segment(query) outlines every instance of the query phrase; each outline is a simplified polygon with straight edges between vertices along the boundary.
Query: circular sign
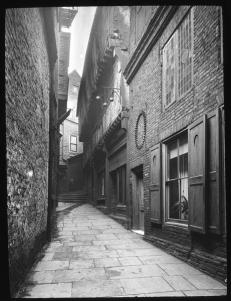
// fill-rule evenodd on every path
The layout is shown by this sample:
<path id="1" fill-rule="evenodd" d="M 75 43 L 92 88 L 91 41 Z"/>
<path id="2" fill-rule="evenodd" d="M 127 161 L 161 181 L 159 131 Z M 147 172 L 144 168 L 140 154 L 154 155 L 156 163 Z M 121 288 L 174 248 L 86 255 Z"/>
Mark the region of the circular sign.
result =
<path id="1" fill-rule="evenodd" d="M 146 134 L 146 116 L 144 112 L 142 111 L 138 117 L 136 122 L 135 135 L 135 139 L 136 147 L 139 149 L 141 149 L 144 143 Z"/>

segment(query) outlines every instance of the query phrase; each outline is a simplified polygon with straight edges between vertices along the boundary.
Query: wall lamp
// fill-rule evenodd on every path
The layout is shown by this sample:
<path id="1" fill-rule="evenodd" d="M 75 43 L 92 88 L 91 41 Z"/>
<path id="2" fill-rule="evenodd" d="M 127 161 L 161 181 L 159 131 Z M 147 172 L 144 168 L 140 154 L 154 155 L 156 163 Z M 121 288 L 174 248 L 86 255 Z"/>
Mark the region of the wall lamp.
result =
<path id="1" fill-rule="evenodd" d="M 108 87 L 101 87 L 101 88 L 103 91 L 103 97 L 99 95 L 96 96 L 96 100 L 99 101 L 99 100 L 103 100 L 102 106 L 105 107 L 107 106 L 109 102 L 113 102 L 114 100 L 114 95 L 117 95 L 120 99 L 120 88 Z"/>

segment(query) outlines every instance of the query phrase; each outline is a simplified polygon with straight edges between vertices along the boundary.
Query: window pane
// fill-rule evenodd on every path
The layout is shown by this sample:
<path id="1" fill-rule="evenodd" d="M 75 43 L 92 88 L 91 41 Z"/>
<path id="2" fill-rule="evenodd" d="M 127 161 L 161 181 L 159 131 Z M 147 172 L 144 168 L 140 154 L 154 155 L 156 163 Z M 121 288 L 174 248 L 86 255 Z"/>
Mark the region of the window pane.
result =
<path id="1" fill-rule="evenodd" d="M 177 178 L 177 157 L 174 158 L 169 160 L 169 177 L 170 179 L 174 179 Z"/>
<path id="2" fill-rule="evenodd" d="M 188 154 L 187 153 L 180 156 L 179 157 L 179 166 L 180 164 L 179 173 L 180 173 L 179 176 L 181 178 L 188 177 Z"/>
<path id="3" fill-rule="evenodd" d="M 77 149 L 77 145 L 75 144 L 71 144 L 70 146 L 70 150 L 73 151 L 75 151 L 76 153 Z"/>
<path id="4" fill-rule="evenodd" d="M 178 57 L 178 96 L 180 96 L 190 89 L 192 84 L 192 41 L 191 43 L 192 37 L 191 18 L 191 14 L 190 12 L 180 26 L 178 32 L 178 50 L 179 48 Z"/>
<path id="5" fill-rule="evenodd" d="M 188 136 L 186 132 L 177 138 L 172 142 L 168 144 L 168 174 L 167 178 L 169 183 L 166 183 L 167 191 L 166 189 L 167 196 L 168 212 L 168 218 L 183 220 L 188 220 Z"/>
<path id="6" fill-rule="evenodd" d="M 176 46 L 176 34 L 178 33 L 174 33 L 173 35 L 165 46 L 163 50 L 163 70 L 164 68 L 163 77 L 163 84 L 165 93 L 164 96 L 164 100 L 166 106 L 175 100 L 175 89 L 176 81 L 175 74 L 176 54 L 175 50 Z"/>
<path id="7" fill-rule="evenodd" d="M 187 135 L 184 135 L 180 137 L 179 142 L 179 155 L 183 154 L 188 153 L 188 139 Z"/>
<path id="8" fill-rule="evenodd" d="M 180 217 L 180 211 L 179 194 L 178 182 L 177 180 L 168 184 L 169 194 L 169 218 L 179 219 Z"/>
<path id="9" fill-rule="evenodd" d="M 169 144 L 168 149 L 170 159 L 175 158 L 173 157 L 177 157 L 178 153 L 177 152 L 177 142 L 175 139 L 175 141 Z"/>
<path id="10" fill-rule="evenodd" d="M 188 220 L 188 179 L 186 178 L 181 180 L 181 190 L 180 192 L 181 196 L 181 200 L 180 213 L 181 214 L 180 218 L 183 220 Z"/>
<path id="11" fill-rule="evenodd" d="M 71 143 L 76 144 L 77 142 L 77 137 L 75 136 L 71 136 Z"/>

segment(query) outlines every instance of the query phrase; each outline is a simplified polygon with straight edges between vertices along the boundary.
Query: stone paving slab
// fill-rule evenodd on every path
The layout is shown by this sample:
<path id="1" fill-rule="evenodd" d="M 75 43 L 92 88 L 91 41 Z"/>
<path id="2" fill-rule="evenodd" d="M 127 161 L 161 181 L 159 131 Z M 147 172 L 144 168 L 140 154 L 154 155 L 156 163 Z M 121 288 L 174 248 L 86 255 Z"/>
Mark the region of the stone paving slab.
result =
<path id="1" fill-rule="evenodd" d="M 53 279 L 53 283 L 66 282 L 72 282 L 80 280 L 108 279 L 104 268 L 92 268 L 90 269 L 82 269 L 62 270 L 56 270 Z"/>
<path id="2" fill-rule="evenodd" d="M 196 288 L 201 290 L 206 289 L 223 289 L 224 287 L 224 285 L 219 282 L 215 280 L 211 277 L 201 273 L 201 275 L 194 275 L 192 274 L 187 277 L 188 281 L 193 284 Z"/>
<path id="3" fill-rule="evenodd" d="M 69 269 L 74 269 L 89 268 L 93 268 L 95 267 L 94 260 L 92 259 L 81 259 L 83 258 L 79 259 L 74 260 L 74 259 L 70 261 Z"/>
<path id="4" fill-rule="evenodd" d="M 117 296 L 119 297 L 124 295 L 124 292 L 122 286 L 118 281 L 112 280 L 98 280 L 94 279 L 96 280 L 91 280 L 83 281 L 73 282 L 72 295 L 72 297 L 112 297 Z"/>
<path id="5" fill-rule="evenodd" d="M 183 277 L 181 276 L 168 276 L 164 275 L 163 277 L 170 285 L 172 287 L 177 291 L 192 290 L 196 290 L 196 288 L 188 281 Z"/>
<path id="6" fill-rule="evenodd" d="M 140 249 L 147 249 L 147 246 L 145 245 L 140 245 L 132 242 L 130 243 L 124 243 L 118 244 L 120 243 L 111 245 L 110 244 L 106 244 L 106 248 L 109 250 L 120 250 L 133 249 L 131 250 Z M 148 245 L 148 247 L 152 249 L 152 247 L 149 247 Z"/>
<path id="7" fill-rule="evenodd" d="M 118 267 L 106 268 L 106 271 L 109 276 L 109 279 L 113 279 L 132 278 L 139 278 L 153 276 L 162 276 L 167 274 L 157 265 L 139 265 L 137 266 L 128 266 Z"/>
<path id="8" fill-rule="evenodd" d="M 172 292 L 160 292 L 156 293 L 144 294 L 144 297 L 176 297 L 180 296 L 181 297 L 185 296 L 183 292 L 178 291 L 174 291 Z"/>
<path id="9" fill-rule="evenodd" d="M 124 229 L 120 228 L 110 228 L 112 229 L 108 229 L 102 230 L 103 234 L 111 234 L 118 233 L 116 234 L 120 233 L 124 233 Z"/>
<path id="10" fill-rule="evenodd" d="M 125 290 L 126 294 L 132 294 L 136 293 L 140 294 L 142 293 L 146 294 L 147 293 L 160 292 L 164 292 L 173 291 L 173 288 L 161 277 L 145 277 L 147 278 L 131 279 L 122 279 L 120 280 Z"/>
<path id="11" fill-rule="evenodd" d="M 143 240 L 142 236 L 125 229 L 119 224 L 87 203 L 75 208 L 72 203 L 59 209 L 57 221 L 58 234 L 42 250 L 27 277 L 19 297 L 31 298 L 106 297 L 144 297 L 199 296 L 213 296 L 226 295 L 226 286 L 162 250 Z M 73 208 L 68 211 L 61 211 L 68 208 Z"/>
<path id="12" fill-rule="evenodd" d="M 99 245 L 103 245 L 110 246 L 115 245 L 119 247 L 120 246 L 126 244 L 126 245 L 130 243 L 128 242 L 132 243 L 132 241 L 128 239 L 126 240 L 114 239 L 116 240 L 94 240 L 93 239 L 92 244 L 97 246 Z"/>
<path id="13" fill-rule="evenodd" d="M 55 270 L 60 270 L 68 268 L 69 264 L 69 261 L 65 260 L 67 261 L 42 261 L 40 262 L 31 269 L 34 271 L 38 271 Z"/>
<path id="14" fill-rule="evenodd" d="M 164 253 L 162 250 L 155 248 L 151 248 L 151 247 L 148 249 L 133 249 L 135 248 L 129 249 L 123 249 L 125 250 L 118 249 L 117 251 L 120 256 L 120 257 L 125 256 L 139 256 L 152 255 L 156 255 L 160 254 L 160 255 Z"/>
<path id="15" fill-rule="evenodd" d="M 141 256 L 138 257 L 140 261 L 144 264 L 148 264 L 165 263 L 182 263 L 182 261 L 173 256 L 167 254 L 163 255 L 157 254 L 158 255 Z"/>
<path id="16" fill-rule="evenodd" d="M 99 259 L 94 259 L 95 267 L 116 267 L 121 266 L 120 261 L 116 258 L 97 258 Z"/>
<path id="17" fill-rule="evenodd" d="M 61 261 L 69 261 L 72 257 L 72 252 L 55 252 L 52 258 L 52 260 Z"/>
<path id="18" fill-rule="evenodd" d="M 56 284 L 41 284 L 34 286 L 27 286 L 27 287 L 24 298 L 56 298 L 57 296 L 60 298 L 64 298 L 71 297 L 72 285 L 72 283 L 58 283 Z"/>
<path id="19" fill-rule="evenodd" d="M 73 249 L 74 252 L 84 252 L 82 253 L 88 252 L 92 252 L 104 250 L 103 251 L 107 250 L 105 249 L 107 248 L 103 245 L 95 246 L 91 245 L 89 246 L 74 246 Z"/>
<path id="20" fill-rule="evenodd" d="M 77 259 L 81 258 L 85 259 L 94 258 L 98 258 L 115 257 L 119 257 L 119 256 L 116 250 L 108 251 L 98 250 L 100 251 L 93 251 L 77 252 L 73 252 L 72 255 L 72 259 L 77 258 Z"/>
<path id="21" fill-rule="evenodd" d="M 204 274 L 200 271 L 192 267 L 191 266 L 184 263 L 158 263 L 159 266 L 164 270 L 165 270 L 168 275 L 185 275 L 189 276 L 196 275 L 202 275 Z M 198 277 L 199 276 L 195 277 L 198 278 Z"/>
<path id="22" fill-rule="evenodd" d="M 33 271 L 29 273 L 26 280 L 26 283 L 31 284 L 43 284 L 52 283 L 52 282 L 54 275 L 55 271 L 42 271 L 38 272 L 34 271 L 33 273 Z"/>
<path id="23" fill-rule="evenodd" d="M 226 290 L 218 290 L 212 289 L 214 290 L 200 290 L 188 291 L 184 291 L 185 296 L 220 296 L 218 295 L 222 296 L 226 296 L 227 294 Z"/>
<path id="24" fill-rule="evenodd" d="M 98 234 L 97 236 L 96 234 L 96 239 L 99 240 L 115 240 L 117 237 L 113 234 Z"/>
<path id="25" fill-rule="evenodd" d="M 128 266 L 132 265 L 133 267 L 133 265 L 137 266 L 142 265 L 142 263 L 139 259 L 138 257 L 119 257 L 118 259 L 120 262 L 122 266 Z"/>

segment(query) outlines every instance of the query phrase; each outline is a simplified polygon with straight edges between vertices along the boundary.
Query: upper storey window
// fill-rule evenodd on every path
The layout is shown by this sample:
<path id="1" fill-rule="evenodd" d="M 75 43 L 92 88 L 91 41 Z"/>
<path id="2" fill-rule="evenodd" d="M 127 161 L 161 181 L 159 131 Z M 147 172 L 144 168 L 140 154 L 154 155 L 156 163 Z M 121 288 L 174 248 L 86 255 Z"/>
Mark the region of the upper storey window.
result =
<path id="1" fill-rule="evenodd" d="M 70 138 L 70 151 L 73 152 L 77 152 L 77 136 L 71 135 Z"/>
<path id="2" fill-rule="evenodd" d="M 178 28 L 169 40 L 165 45 L 163 49 L 163 99 L 164 107 L 167 107 L 178 98 L 182 97 L 192 86 L 192 68 L 193 50 L 192 43 L 193 39 L 192 18 L 192 10 L 186 16 Z"/>

